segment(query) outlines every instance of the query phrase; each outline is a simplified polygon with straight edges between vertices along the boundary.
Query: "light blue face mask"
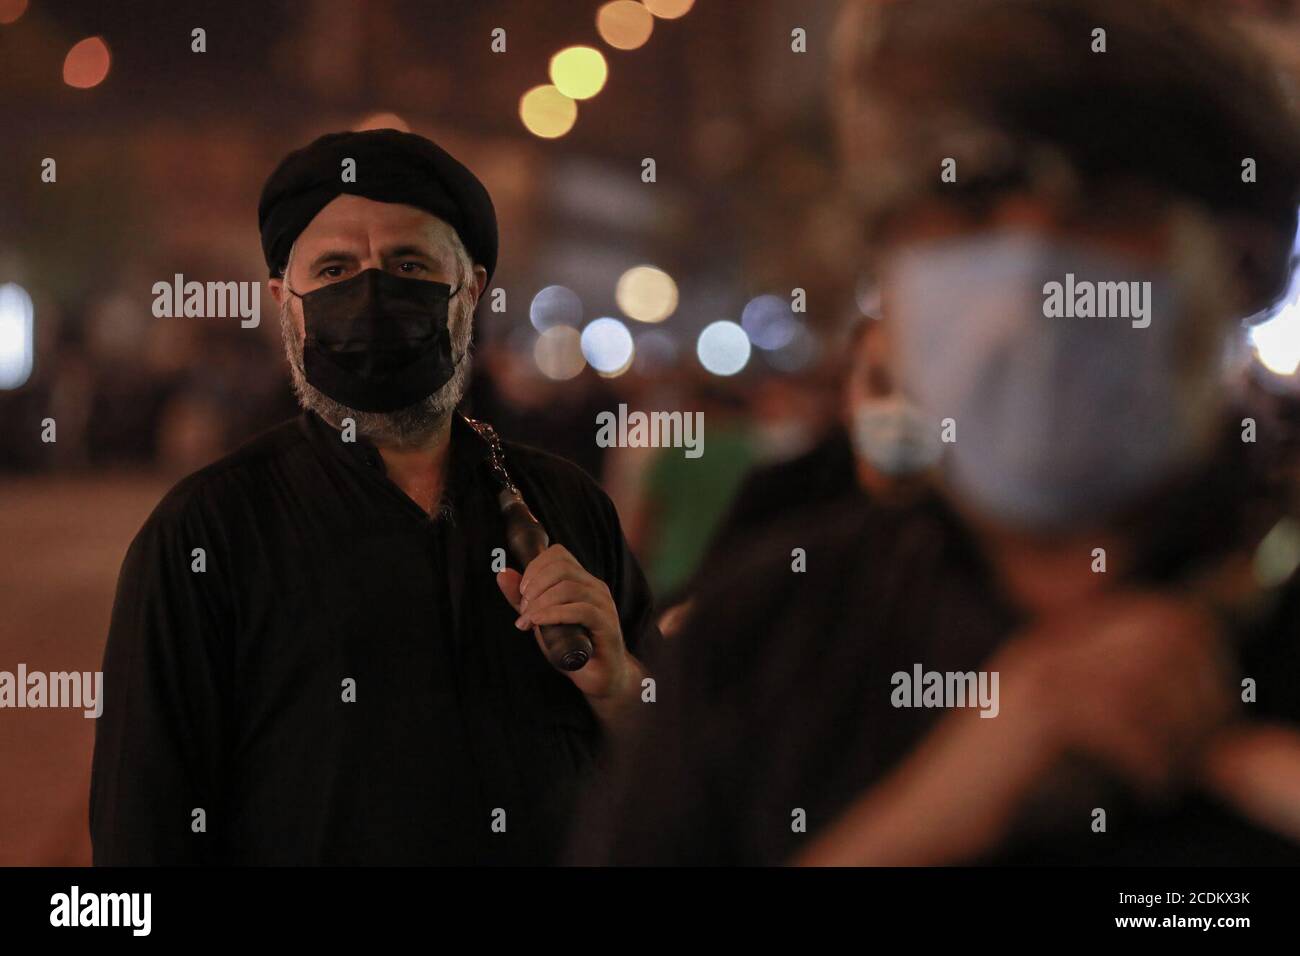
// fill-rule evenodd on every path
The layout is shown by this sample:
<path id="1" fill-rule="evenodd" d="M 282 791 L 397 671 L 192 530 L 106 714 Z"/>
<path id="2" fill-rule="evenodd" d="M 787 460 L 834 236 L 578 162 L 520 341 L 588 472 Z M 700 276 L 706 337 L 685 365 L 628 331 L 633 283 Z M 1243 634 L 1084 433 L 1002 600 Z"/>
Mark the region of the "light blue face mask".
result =
<path id="1" fill-rule="evenodd" d="M 894 395 L 885 398 L 862 400 L 853 408 L 850 434 L 855 453 L 883 475 L 901 477 L 918 474 L 934 465 L 941 452 L 939 426 L 903 397 Z"/>
<path id="2" fill-rule="evenodd" d="M 983 515 L 1011 527 L 1037 532 L 1090 527 L 1105 521 L 1187 465 L 1202 451 L 1213 428 L 1218 405 L 1217 355 L 1196 363 L 1178 352 L 1187 348 L 1190 314 L 1170 273 L 1105 255 L 1094 247 L 1065 244 L 1030 232 L 996 232 L 909 246 L 890 263 L 887 277 L 898 340 L 898 380 L 925 411 L 939 420 L 953 419 L 955 440 L 944 446 L 943 479 L 959 500 Z M 1097 311 L 1125 311 L 1115 286 L 1101 286 L 1089 318 L 1076 314 L 1087 308 L 1085 284 L 1131 283 L 1127 314 L 1102 316 Z M 1068 314 L 1045 316 L 1045 304 L 1069 310 Z"/>

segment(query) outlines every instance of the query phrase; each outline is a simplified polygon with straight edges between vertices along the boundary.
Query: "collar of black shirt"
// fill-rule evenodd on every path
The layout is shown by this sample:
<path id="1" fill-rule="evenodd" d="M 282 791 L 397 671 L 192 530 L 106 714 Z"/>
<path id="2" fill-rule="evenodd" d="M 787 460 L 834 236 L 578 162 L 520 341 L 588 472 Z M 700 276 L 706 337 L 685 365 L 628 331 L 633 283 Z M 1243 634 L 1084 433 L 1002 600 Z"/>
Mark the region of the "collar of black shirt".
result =
<path id="1" fill-rule="evenodd" d="M 488 477 L 486 463 L 490 450 L 485 442 L 466 422 L 458 411 L 452 417 L 447 481 L 443 499 L 453 503 L 460 498 L 464 490 Z M 344 441 L 340 431 L 313 411 L 304 411 L 300 417 L 301 426 L 311 443 L 336 460 L 387 481 L 386 468 L 378 448 L 374 443 L 358 434 L 353 441 Z"/>

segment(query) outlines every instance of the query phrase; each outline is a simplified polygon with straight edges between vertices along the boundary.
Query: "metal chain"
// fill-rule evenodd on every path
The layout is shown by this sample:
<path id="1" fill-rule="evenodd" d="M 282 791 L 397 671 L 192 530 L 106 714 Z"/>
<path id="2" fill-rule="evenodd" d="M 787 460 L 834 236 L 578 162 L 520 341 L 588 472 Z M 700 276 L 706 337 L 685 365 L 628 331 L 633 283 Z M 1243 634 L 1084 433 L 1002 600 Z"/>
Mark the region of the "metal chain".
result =
<path id="1" fill-rule="evenodd" d="M 490 424 L 469 417 L 461 413 L 463 419 L 489 447 L 488 465 L 494 475 L 500 482 L 504 488 L 515 494 L 519 493 L 505 466 L 504 456 L 500 439 L 495 430 Z"/>

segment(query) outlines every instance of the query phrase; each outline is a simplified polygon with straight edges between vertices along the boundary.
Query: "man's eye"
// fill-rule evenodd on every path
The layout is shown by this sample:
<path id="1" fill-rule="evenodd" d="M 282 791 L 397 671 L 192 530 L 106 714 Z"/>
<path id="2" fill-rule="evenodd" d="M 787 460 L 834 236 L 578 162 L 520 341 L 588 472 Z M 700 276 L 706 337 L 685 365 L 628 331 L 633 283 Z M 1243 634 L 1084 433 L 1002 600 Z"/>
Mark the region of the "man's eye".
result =
<path id="1" fill-rule="evenodd" d="M 417 271 L 427 271 L 427 268 L 421 263 L 414 261 L 405 261 L 400 263 L 398 267 L 401 272 L 409 273 Z"/>
<path id="2" fill-rule="evenodd" d="M 343 267 L 336 265 L 324 267 L 318 274 L 320 277 L 331 278 L 337 278 L 342 275 Z"/>

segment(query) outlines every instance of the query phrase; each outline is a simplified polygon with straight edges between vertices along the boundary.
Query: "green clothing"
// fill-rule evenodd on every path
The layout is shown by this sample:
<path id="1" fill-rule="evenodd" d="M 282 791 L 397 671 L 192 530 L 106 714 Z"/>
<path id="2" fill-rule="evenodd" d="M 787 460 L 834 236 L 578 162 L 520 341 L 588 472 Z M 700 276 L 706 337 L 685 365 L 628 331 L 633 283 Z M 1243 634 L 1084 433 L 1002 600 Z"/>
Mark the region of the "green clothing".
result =
<path id="1" fill-rule="evenodd" d="M 756 459 L 756 449 L 746 428 L 732 425 L 709 429 L 706 453 L 697 458 L 687 458 L 681 448 L 662 448 L 647 471 L 645 489 L 647 505 L 658 533 L 646 556 L 647 571 L 654 593 L 661 599 L 671 599 L 676 591 L 687 583 L 704 553 L 713 533 L 742 481 Z"/>

